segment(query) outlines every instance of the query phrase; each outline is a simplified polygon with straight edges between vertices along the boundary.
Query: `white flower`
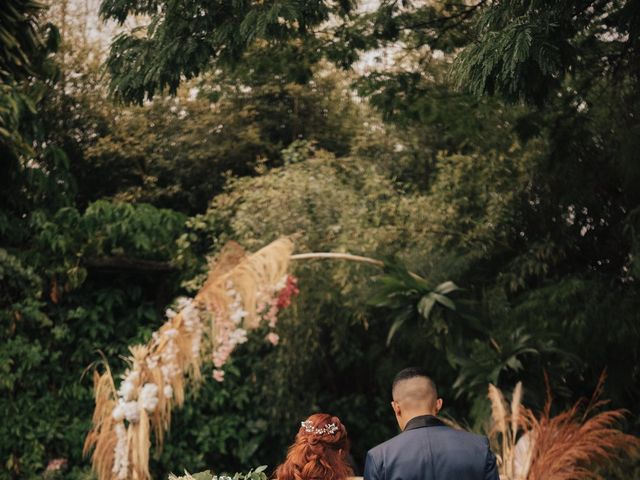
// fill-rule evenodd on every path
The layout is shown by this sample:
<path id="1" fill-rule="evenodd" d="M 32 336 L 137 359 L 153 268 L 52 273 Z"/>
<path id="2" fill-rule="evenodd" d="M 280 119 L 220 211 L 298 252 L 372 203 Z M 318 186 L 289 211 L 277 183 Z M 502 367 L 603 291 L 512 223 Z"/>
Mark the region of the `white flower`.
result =
<path id="1" fill-rule="evenodd" d="M 235 324 L 239 324 L 243 321 L 241 320 L 249 314 L 241 308 L 237 308 L 239 309 L 234 310 L 230 317 L 230 318 Z"/>
<path id="2" fill-rule="evenodd" d="M 225 373 L 223 370 L 215 369 L 213 372 L 213 377 L 216 381 L 221 382 L 225 379 L 224 378 Z"/>
<path id="3" fill-rule="evenodd" d="M 201 339 L 202 335 L 201 331 L 197 331 L 199 332 L 195 332 L 192 341 L 191 350 L 192 348 L 192 354 L 194 358 L 199 358 L 200 354 L 201 344 Z"/>
<path id="4" fill-rule="evenodd" d="M 126 429 L 123 423 L 121 422 L 120 422 L 115 425 L 115 430 L 117 438 L 119 439 L 126 436 Z"/>
<path id="5" fill-rule="evenodd" d="M 154 369 L 158 366 L 158 362 L 159 358 L 157 355 L 155 355 L 148 357 L 146 360 L 147 365 L 149 369 Z"/>
<path id="6" fill-rule="evenodd" d="M 163 389 L 164 398 L 171 399 L 173 395 L 173 390 L 171 385 L 165 385 Z"/>
<path id="7" fill-rule="evenodd" d="M 122 382 L 118 391 L 118 395 L 127 402 L 133 399 L 136 388 L 133 382 L 128 378 Z"/>
<path id="8" fill-rule="evenodd" d="M 137 423 L 140 418 L 140 407 L 137 401 L 130 401 L 123 404 L 125 417 L 129 422 L 133 423 Z"/>
<path id="9" fill-rule="evenodd" d="M 182 310 L 188 306 L 192 304 L 192 300 L 190 298 L 182 296 L 183 297 L 178 297 L 176 301 L 179 310 Z"/>
<path id="10" fill-rule="evenodd" d="M 115 430 L 117 441 L 114 451 L 114 463 L 112 472 L 117 475 L 117 479 L 123 480 L 127 478 L 128 472 L 128 456 L 126 432 L 125 426 L 122 422 L 118 422 L 115 426 Z"/>
<path id="11" fill-rule="evenodd" d="M 169 340 L 166 344 L 163 350 L 161 355 L 161 359 L 163 364 L 162 369 L 165 378 L 169 378 L 174 375 L 174 371 L 178 369 L 175 365 L 176 361 L 176 354 L 178 350 L 175 343 L 171 337 L 169 337 Z"/>
<path id="12" fill-rule="evenodd" d="M 246 342 L 247 340 L 247 332 L 245 329 L 239 328 L 235 330 L 229 335 L 229 339 L 231 343 L 236 344 L 241 344 Z"/>
<path id="13" fill-rule="evenodd" d="M 176 329 L 172 328 L 167 330 L 164 333 L 167 337 L 172 338 L 178 335 L 178 331 Z"/>
<path id="14" fill-rule="evenodd" d="M 146 383 L 142 388 L 140 392 L 138 400 L 140 407 L 145 409 L 146 411 L 150 413 L 154 411 L 158 403 L 158 386 L 153 383 Z"/>
<path id="15" fill-rule="evenodd" d="M 190 299 L 183 298 L 184 301 L 180 302 L 181 308 L 181 312 L 184 320 L 185 328 L 187 332 L 191 333 L 201 328 L 201 323 L 198 309 L 195 306 Z"/>
<path id="16" fill-rule="evenodd" d="M 173 319 L 177 314 L 177 312 L 170 308 L 166 310 L 165 314 L 168 319 Z"/>
<path id="17" fill-rule="evenodd" d="M 112 417 L 115 421 L 120 422 L 124 419 L 125 415 L 124 406 L 124 402 L 121 398 L 117 406 L 113 409 L 112 413 Z"/>
<path id="18" fill-rule="evenodd" d="M 278 283 L 274 285 L 274 291 L 278 292 L 283 289 L 286 285 L 287 279 L 287 274 L 280 279 Z"/>
<path id="19" fill-rule="evenodd" d="M 162 365 L 161 368 L 162 373 L 165 380 L 170 378 L 172 371 L 171 367 L 168 365 Z"/>

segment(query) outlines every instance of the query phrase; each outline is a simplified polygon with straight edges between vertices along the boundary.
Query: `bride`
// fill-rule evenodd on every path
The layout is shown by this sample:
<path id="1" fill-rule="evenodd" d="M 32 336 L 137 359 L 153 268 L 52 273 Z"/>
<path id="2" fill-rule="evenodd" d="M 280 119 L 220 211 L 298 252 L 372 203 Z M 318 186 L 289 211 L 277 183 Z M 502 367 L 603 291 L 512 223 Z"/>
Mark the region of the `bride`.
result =
<path id="1" fill-rule="evenodd" d="M 290 447 L 285 461 L 275 469 L 274 478 L 278 480 L 345 480 L 353 475 L 352 469 L 348 462 L 349 441 L 345 427 L 337 417 L 326 414 L 319 413 L 309 416 L 301 425 L 294 442 Z"/>

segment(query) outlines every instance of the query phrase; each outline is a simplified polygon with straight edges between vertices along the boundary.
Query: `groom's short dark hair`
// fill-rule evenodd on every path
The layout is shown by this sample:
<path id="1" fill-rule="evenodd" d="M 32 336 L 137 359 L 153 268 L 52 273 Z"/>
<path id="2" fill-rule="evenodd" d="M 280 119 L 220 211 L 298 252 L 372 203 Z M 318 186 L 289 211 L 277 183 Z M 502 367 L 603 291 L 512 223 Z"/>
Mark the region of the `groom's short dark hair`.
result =
<path id="1" fill-rule="evenodd" d="M 437 399 L 437 387 L 435 382 L 429 375 L 426 370 L 420 367 L 408 367 L 398 372 L 394 378 L 392 385 L 392 395 L 397 384 L 402 381 L 417 377 L 421 377 L 427 379 Z"/>

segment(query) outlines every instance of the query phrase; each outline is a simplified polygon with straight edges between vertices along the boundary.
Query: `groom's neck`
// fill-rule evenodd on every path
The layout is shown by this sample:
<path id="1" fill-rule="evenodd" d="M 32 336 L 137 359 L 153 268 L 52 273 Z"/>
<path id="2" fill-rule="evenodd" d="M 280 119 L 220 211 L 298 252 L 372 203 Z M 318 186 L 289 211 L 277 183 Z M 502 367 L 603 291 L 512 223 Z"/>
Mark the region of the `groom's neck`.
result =
<path id="1" fill-rule="evenodd" d="M 422 410 L 417 410 L 409 412 L 403 414 L 402 422 L 399 422 L 401 430 L 404 431 L 408 423 L 414 418 L 421 416 L 429 415 L 436 416 L 437 412 L 433 409 L 420 409 Z"/>

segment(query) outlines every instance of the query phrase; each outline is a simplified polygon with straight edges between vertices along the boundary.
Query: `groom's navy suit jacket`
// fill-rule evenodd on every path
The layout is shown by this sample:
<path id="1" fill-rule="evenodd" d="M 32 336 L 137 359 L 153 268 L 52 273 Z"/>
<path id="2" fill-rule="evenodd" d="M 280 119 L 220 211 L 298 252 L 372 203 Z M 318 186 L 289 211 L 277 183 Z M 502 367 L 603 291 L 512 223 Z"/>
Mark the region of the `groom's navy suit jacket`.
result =
<path id="1" fill-rule="evenodd" d="M 391 439 L 375 447 L 368 452 L 365 463 L 364 480 L 499 480 L 495 457 L 491 451 L 486 437 L 446 427 L 436 416 L 426 415 L 413 418 L 407 424 L 403 432 Z"/>

